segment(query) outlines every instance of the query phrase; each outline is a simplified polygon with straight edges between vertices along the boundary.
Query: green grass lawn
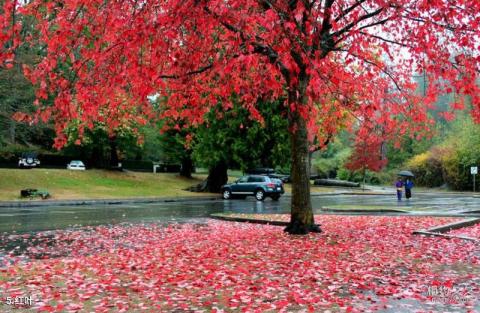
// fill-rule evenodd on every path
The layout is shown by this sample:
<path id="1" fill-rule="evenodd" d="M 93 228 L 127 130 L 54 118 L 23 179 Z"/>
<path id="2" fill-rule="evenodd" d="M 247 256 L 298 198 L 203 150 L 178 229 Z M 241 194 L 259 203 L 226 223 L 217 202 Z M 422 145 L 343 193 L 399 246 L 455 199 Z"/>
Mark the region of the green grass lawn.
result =
<path id="1" fill-rule="evenodd" d="M 189 179 L 181 178 L 178 174 L 162 173 L 157 174 L 133 172 L 120 172 L 100 170 L 74 171 L 59 169 L 0 169 L 0 200 L 20 200 L 20 190 L 28 188 L 45 189 L 49 191 L 53 199 L 111 198 L 156 197 L 206 195 L 185 191 L 184 189 L 201 181 L 202 175 Z"/>

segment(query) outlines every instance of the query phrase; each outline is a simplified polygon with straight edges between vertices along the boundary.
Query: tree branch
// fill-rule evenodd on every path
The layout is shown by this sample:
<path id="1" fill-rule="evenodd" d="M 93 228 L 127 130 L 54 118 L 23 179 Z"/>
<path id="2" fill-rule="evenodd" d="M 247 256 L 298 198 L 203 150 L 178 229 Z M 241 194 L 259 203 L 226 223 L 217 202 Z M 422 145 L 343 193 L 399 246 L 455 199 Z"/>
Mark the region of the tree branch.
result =
<path id="1" fill-rule="evenodd" d="M 351 29 L 356 25 L 357 25 L 362 21 L 366 20 L 380 14 L 380 13 L 384 11 L 384 7 L 382 7 L 370 13 L 364 15 L 359 18 L 355 21 L 350 23 L 343 28 L 336 32 L 332 34 L 332 37 L 338 37 L 347 32 Z M 378 21 L 377 23 L 373 23 L 375 24 L 379 23 Z M 370 25 L 373 26 L 373 25 L 374 24 Z"/>
<path id="2" fill-rule="evenodd" d="M 352 53 L 347 50 L 339 50 L 345 52 L 366 63 L 374 66 L 380 70 L 382 72 L 388 76 L 395 85 L 398 91 L 403 92 L 403 91 L 399 84 L 393 75 L 385 69 L 378 64 L 365 58 L 353 53 Z"/>
<path id="3" fill-rule="evenodd" d="M 403 18 L 413 21 L 421 23 L 429 23 L 453 32 L 461 32 L 476 33 L 477 31 L 473 29 L 469 29 L 457 27 L 447 24 L 440 23 L 432 20 L 429 20 L 425 18 L 408 16 L 406 15 L 402 15 Z M 407 13 L 412 14 L 409 10 L 405 10 Z"/>
<path id="4" fill-rule="evenodd" d="M 359 6 L 367 0 L 362 0 L 358 1 L 355 1 L 357 2 L 345 10 L 342 10 L 342 14 L 341 14 L 333 21 L 337 22 L 346 16 L 351 12 L 357 8 Z"/>
<path id="5" fill-rule="evenodd" d="M 333 138 L 333 134 L 329 133 L 327 137 L 323 143 L 314 144 L 314 147 L 311 147 L 309 150 L 310 153 L 313 153 L 320 150 L 324 147 L 328 145 L 332 139 Z M 318 141 L 318 140 L 315 136 L 315 140 Z"/>
<path id="6" fill-rule="evenodd" d="M 156 78 L 163 79 L 176 79 L 202 73 L 212 68 L 213 66 L 213 64 L 208 64 L 208 65 L 201 67 L 200 68 L 196 70 L 190 71 L 181 75 L 160 75 Z"/>
<path id="7" fill-rule="evenodd" d="M 359 31 L 367 28 L 383 24 L 390 20 L 392 18 L 390 17 L 389 17 L 382 20 L 375 22 L 371 24 L 365 25 L 361 27 L 358 29 Z M 344 39 L 344 37 L 340 37 L 342 38 L 337 39 L 334 44 L 335 46 Z"/>
<path id="8" fill-rule="evenodd" d="M 409 45 L 399 42 L 392 40 L 376 35 L 371 34 L 364 32 L 361 31 L 360 34 L 371 37 L 384 41 L 390 43 L 395 44 L 400 46 L 409 48 L 413 48 L 413 46 Z"/>
<path id="9" fill-rule="evenodd" d="M 314 36 L 314 42 L 312 52 L 313 53 L 319 49 L 323 50 L 322 51 L 321 58 L 323 58 L 333 49 L 334 45 L 333 38 L 330 33 L 332 28 L 331 19 L 331 9 L 335 1 L 336 0 L 326 0 L 325 4 L 324 13 L 324 17 L 321 28 L 319 32 L 318 36 Z"/>

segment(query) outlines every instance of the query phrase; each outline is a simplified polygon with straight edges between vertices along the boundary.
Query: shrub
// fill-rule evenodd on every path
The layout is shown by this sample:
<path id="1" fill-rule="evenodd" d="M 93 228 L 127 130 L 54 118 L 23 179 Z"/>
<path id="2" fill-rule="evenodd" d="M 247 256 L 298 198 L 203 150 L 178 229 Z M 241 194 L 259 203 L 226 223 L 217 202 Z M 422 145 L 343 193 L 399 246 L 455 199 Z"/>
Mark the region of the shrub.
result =
<path id="1" fill-rule="evenodd" d="M 323 159 L 319 159 L 315 160 L 314 165 L 314 167 L 317 173 L 320 177 L 327 178 L 335 177 L 338 168 L 338 164 L 334 158 L 327 158 Z"/>
<path id="2" fill-rule="evenodd" d="M 473 147 L 469 147 L 461 146 L 451 153 L 444 156 L 443 160 L 443 164 L 445 169 L 445 178 L 447 183 L 452 189 L 459 190 L 471 190 L 473 186 L 473 179 L 470 173 L 470 167 L 475 166 L 480 163 L 480 158 L 477 154 L 478 149 L 476 149 Z"/>
<path id="3" fill-rule="evenodd" d="M 420 186 L 431 187 L 439 187 L 445 183 L 445 171 L 443 163 L 443 159 L 446 154 L 451 153 L 444 148 L 440 148 L 436 147 L 424 153 L 417 155 L 407 162 L 406 167 L 407 168 L 412 171 L 415 176 L 415 183 Z"/>
<path id="4" fill-rule="evenodd" d="M 343 167 L 341 167 L 337 172 L 337 179 L 350 181 L 354 182 L 363 183 L 363 172 L 361 171 L 351 171 Z M 379 184 L 383 182 L 383 178 L 381 174 L 376 172 L 369 171 L 367 170 L 365 174 L 365 182 L 368 184 L 375 184 L 373 185 Z"/>
<path id="5" fill-rule="evenodd" d="M 330 156 L 324 157 L 318 157 L 313 160 L 313 166 L 319 176 L 326 178 L 333 178 L 338 176 L 339 169 L 341 169 L 351 153 L 351 149 L 346 148 L 337 152 Z"/>

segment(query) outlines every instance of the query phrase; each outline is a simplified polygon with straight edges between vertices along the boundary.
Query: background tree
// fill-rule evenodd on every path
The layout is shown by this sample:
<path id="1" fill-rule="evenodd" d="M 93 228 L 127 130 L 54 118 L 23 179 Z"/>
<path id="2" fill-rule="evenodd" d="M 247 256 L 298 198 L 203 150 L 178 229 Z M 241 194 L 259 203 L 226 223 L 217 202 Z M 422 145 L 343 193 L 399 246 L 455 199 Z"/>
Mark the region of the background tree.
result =
<path id="1" fill-rule="evenodd" d="M 5 145 L 20 145 L 40 147 L 47 149 L 51 148 L 55 134 L 52 126 L 45 122 L 26 124 L 18 121 L 14 118 L 14 114 L 19 111 L 28 112 L 34 112 L 35 109 L 33 103 L 35 99 L 35 92 L 31 82 L 26 79 L 21 68 L 18 64 L 8 70 L 0 69 L 0 144 Z M 23 61 L 30 56 L 20 55 L 16 58 Z"/>
<path id="2" fill-rule="evenodd" d="M 26 112 L 34 112 L 35 90 L 33 85 L 24 75 L 22 65 L 33 65 L 37 63 L 41 60 L 41 47 L 37 46 L 19 45 L 19 39 L 24 38 L 34 33 L 33 20 L 24 16 L 20 16 L 16 13 L 17 9 L 12 3 L 2 1 L 1 3 L 4 4 L 2 17 L 11 17 L 11 19 L 5 20 L 3 26 L 11 30 L 11 24 L 16 22 L 15 16 L 22 21 L 21 28 L 19 24 L 14 29 L 16 36 L 9 36 L 8 32 L 1 35 L 0 36 L 5 36 L 3 43 L 6 48 L 7 53 L 2 56 L 8 60 L 0 70 L 0 145 L 8 146 L 11 145 L 23 145 L 35 149 L 43 148 L 48 150 L 51 146 L 53 141 L 54 133 L 52 126 L 47 123 L 25 124 L 18 121 L 14 118 L 14 114 L 21 111 Z"/>
<path id="3" fill-rule="evenodd" d="M 194 126 L 201 124 L 205 113 L 221 102 L 224 111 L 232 107 L 231 95 L 235 92 L 253 119 L 263 120 L 256 105 L 258 99 L 285 99 L 282 115 L 286 116 L 290 133 L 292 165 L 292 192 L 290 233 L 305 233 L 319 230 L 314 221 L 310 198 L 309 171 L 309 141 L 319 129 L 335 131 L 339 114 L 348 111 L 360 121 L 360 127 L 370 130 L 381 125 L 383 139 L 396 136 L 398 128 L 415 136 L 427 128 L 430 121 L 425 110 L 441 95 L 453 87 L 457 93 L 471 95 L 475 120 L 480 121 L 480 94 L 475 82 L 478 72 L 478 43 L 480 2 L 473 0 L 436 0 L 329 0 L 319 1 L 207 0 L 128 2 L 80 0 L 72 2 L 31 1 L 21 12 L 35 18 L 41 31 L 38 38 L 32 38 L 46 46 L 47 56 L 28 76 L 38 85 L 38 115 L 53 117 L 59 137 L 55 144 L 59 147 L 67 142 L 62 132 L 70 120 L 78 118 L 86 128 L 103 115 L 101 110 L 106 108 L 125 115 L 128 121 L 141 122 L 152 115 L 147 96 L 156 93 L 169 95 L 164 115 L 174 119 L 187 120 Z M 16 24 L 11 22 L 11 1 L 5 1 L 9 6 L 0 20 L 4 42 L 16 36 Z M 425 73 L 429 82 L 425 95 L 415 95 L 416 85 L 409 79 L 413 72 Z M 71 62 L 71 71 L 60 71 L 58 65 Z M 4 65 L 10 64 L 7 50 L 0 54 Z M 55 96 L 54 106 L 45 105 L 49 95 Z M 115 128 L 120 119 L 113 119 L 105 124 Z"/>
<path id="4" fill-rule="evenodd" d="M 226 111 L 219 113 L 220 108 L 213 108 L 205 117 L 206 122 L 195 130 L 192 144 L 193 156 L 197 163 L 209 169 L 209 174 L 207 179 L 200 189 L 212 192 L 219 192 L 222 185 L 228 181 L 227 168 L 235 168 L 243 170 L 258 167 L 288 168 L 290 148 L 288 141 L 287 121 L 279 113 L 282 104 L 278 101 L 273 103 L 265 102 L 258 103 L 257 106 L 262 117 L 262 123 L 250 118 L 249 111 L 238 103 L 234 102 L 233 107 Z"/>
<path id="5" fill-rule="evenodd" d="M 62 153 L 86 161 L 86 166 L 91 167 L 109 169 L 117 169 L 122 160 L 129 159 L 135 159 L 141 152 L 141 148 L 138 142 L 139 138 L 144 136 L 140 133 L 131 131 L 131 129 L 124 127 L 118 127 L 113 134 L 107 132 L 106 127 L 101 123 L 96 123 L 92 129 L 86 129 L 80 136 L 78 127 L 74 124 L 65 130 L 68 142 L 63 149 Z"/>
<path id="6" fill-rule="evenodd" d="M 381 170 L 386 166 L 387 162 L 386 156 L 384 148 L 386 143 L 378 141 L 383 137 L 374 133 L 361 133 L 356 137 L 356 141 L 354 145 L 354 152 L 346 164 L 346 168 L 353 171 L 360 171 L 362 176 L 362 183 L 364 189 L 365 187 L 367 170 L 377 172 Z M 381 129 L 375 129 L 376 132 L 381 132 Z M 360 130 L 365 132 L 365 128 Z"/>
<path id="7" fill-rule="evenodd" d="M 180 175 L 187 178 L 191 178 L 194 167 L 192 146 L 186 141 L 191 135 L 191 131 L 187 129 L 177 129 L 171 128 L 160 134 L 157 132 L 156 136 L 159 136 L 160 147 L 159 145 L 160 152 L 160 156 L 159 160 L 166 163 L 180 164 Z"/>

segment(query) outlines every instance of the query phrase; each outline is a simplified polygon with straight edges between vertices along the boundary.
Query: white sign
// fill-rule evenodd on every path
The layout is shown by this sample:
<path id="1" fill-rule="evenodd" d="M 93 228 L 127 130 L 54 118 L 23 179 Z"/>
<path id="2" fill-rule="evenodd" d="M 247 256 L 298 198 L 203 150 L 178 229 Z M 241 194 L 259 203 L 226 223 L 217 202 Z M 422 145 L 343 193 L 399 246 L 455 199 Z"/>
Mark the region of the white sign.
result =
<path id="1" fill-rule="evenodd" d="M 471 167 L 471 174 L 474 175 L 478 174 L 478 167 L 474 166 L 476 167 Z"/>

